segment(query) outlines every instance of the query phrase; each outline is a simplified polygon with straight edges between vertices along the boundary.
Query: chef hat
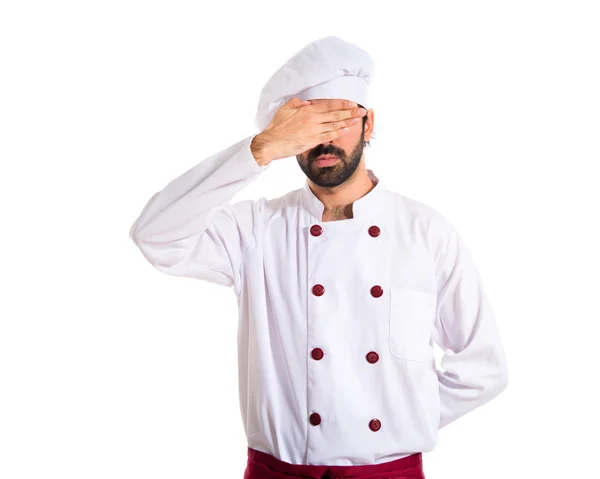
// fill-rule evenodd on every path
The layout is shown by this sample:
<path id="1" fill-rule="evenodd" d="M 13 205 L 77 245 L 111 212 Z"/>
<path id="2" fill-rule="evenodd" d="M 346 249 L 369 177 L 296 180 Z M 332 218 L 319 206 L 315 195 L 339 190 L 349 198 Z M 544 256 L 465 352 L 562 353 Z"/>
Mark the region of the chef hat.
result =
<path id="1" fill-rule="evenodd" d="M 278 109 L 293 97 L 304 100 L 330 98 L 351 100 L 369 109 L 371 102 L 369 97 L 368 86 L 372 80 L 374 69 L 374 61 L 368 53 L 355 45 L 334 36 L 327 36 L 312 42 L 296 53 L 273 74 L 261 91 L 255 121 L 261 132 L 269 125 Z"/>

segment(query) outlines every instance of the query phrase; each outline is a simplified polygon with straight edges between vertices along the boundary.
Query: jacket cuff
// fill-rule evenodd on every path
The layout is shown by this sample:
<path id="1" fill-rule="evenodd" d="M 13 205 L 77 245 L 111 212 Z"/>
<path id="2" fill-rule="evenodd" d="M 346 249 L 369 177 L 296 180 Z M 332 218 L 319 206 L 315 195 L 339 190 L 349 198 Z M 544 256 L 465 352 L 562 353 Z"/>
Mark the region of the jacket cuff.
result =
<path id="1" fill-rule="evenodd" d="M 253 139 L 257 134 L 253 134 L 242 141 L 242 148 L 238 156 L 238 162 L 241 169 L 244 173 L 244 175 L 254 175 L 259 174 L 265 171 L 270 168 L 272 162 L 262 166 L 258 164 L 256 160 L 252 154 L 250 146 Z"/>

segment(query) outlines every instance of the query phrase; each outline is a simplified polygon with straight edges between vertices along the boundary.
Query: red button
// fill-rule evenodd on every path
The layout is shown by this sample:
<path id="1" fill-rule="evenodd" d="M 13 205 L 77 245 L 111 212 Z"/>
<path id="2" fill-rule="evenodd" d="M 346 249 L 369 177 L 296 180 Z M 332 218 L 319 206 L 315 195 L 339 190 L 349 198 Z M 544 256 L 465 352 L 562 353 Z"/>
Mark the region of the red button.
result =
<path id="1" fill-rule="evenodd" d="M 319 414 L 317 413 L 312 413 L 310 416 L 310 423 L 315 426 L 320 424 L 321 422 L 321 418 Z"/>
<path id="2" fill-rule="evenodd" d="M 380 285 L 376 285 L 372 287 L 370 291 L 371 291 L 372 296 L 377 297 L 377 298 L 383 295 L 383 290 Z"/>
<path id="3" fill-rule="evenodd" d="M 379 227 L 374 225 L 375 226 L 371 226 L 368 231 L 369 233 L 372 237 L 376 237 L 380 235 L 380 229 Z"/>
<path id="4" fill-rule="evenodd" d="M 322 231 L 322 227 L 319 225 L 314 225 L 310 227 L 310 232 L 313 236 L 317 236 L 321 235 Z"/>
<path id="5" fill-rule="evenodd" d="M 381 422 L 377 419 L 372 419 L 369 423 L 369 428 L 373 431 L 378 431 L 381 427 Z"/>
<path id="6" fill-rule="evenodd" d="M 322 359 L 324 355 L 323 350 L 320 348 L 314 348 L 311 353 L 313 359 L 318 360 Z"/>
<path id="7" fill-rule="evenodd" d="M 376 363 L 378 361 L 379 357 L 377 353 L 373 351 L 370 351 L 366 356 L 368 362 L 374 364 L 372 363 Z"/>
<path id="8" fill-rule="evenodd" d="M 322 284 L 317 284 L 313 286 L 312 290 L 314 295 L 318 296 L 322 296 L 324 294 L 325 290 L 325 289 Z"/>

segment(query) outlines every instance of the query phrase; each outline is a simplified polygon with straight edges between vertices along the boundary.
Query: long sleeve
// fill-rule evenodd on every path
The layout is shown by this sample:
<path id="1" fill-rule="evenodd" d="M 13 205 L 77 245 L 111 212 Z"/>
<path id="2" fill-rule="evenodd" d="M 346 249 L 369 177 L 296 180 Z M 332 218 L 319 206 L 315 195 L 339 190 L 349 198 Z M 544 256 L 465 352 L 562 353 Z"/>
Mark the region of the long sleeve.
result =
<path id="1" fill-rule="evenodd" d="M 231 204 L 232 197 L 272 165 L 259 166 L 251 152 L 250 145 L 255 135 L 251 135 L 206 159 L 171 181 L 160 191 L 152 196 L 130 228 L 129 235 L 148 261 L 158 270 L 171 275 L 188 277 L 205 280 L 238 289 L 239 273 L 246 251 L 253 241 L 255 228 L 259 218 L 262 201 L 246 200 Z"/>
<path id="2" fill-rule="evenodd" d="M 506 388 L 508 378 L 505 354 L 491 305 L 484 291 L 483 282 L 464 241 L 456 230 L 444 217 L 436 255 L 436 273 L 438 302 L 433 339 L 444 351 L 441 361 L 444 372 L 438 371 L 440 402 L 441 408 L 439 429 L 494 398 Z"/>

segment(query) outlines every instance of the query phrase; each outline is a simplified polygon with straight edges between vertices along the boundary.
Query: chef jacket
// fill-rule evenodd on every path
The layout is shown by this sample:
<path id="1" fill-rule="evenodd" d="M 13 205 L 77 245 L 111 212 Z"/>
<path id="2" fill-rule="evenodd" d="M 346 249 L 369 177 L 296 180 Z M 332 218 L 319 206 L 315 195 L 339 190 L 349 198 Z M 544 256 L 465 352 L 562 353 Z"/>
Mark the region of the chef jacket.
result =
<path id="1" fill-rule="evenodd" d="M 507 385 L 506 359 L 494 316 L 473 259 L 456 229 L 436 209 L 386 188 L 370 168 L 366 171 L 376 186 L 352 204 L 353 218 L 322 222 L 324 206 L 305 181 L 304 186 L 273 199 L 245 200 L 231 204 L 232 197 L 272 165 L 259 165 L 250 151 L 253 134 L 202 161 L 152 195 L 130 229 L 130 237 L 156 270 L 172 275 L 199 279 L 234 288 L 239 307 L 238 351 L 240 407 L 248 446 L 293 464 L 334 465 L 378 464 L 435 448 L 438 430 L 498 395 Z M 442 348 L 441 371 L 436 369 L 433 342 Z"/>

